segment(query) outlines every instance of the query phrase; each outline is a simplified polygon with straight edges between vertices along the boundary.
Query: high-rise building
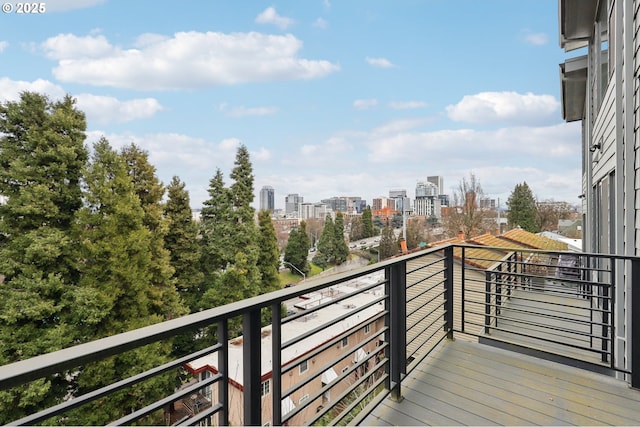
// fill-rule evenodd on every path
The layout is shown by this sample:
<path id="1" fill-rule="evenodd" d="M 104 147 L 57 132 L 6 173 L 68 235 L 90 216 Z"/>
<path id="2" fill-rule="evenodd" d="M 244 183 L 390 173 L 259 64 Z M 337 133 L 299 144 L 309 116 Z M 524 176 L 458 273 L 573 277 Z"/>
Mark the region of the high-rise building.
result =
<path id="1" fill-rule="evenodd" d="M 430 217 L 434 216 L 440 219 L 441 215 L 441 201 L 439 197 L 439 191 L 438 184 L 428 181 L 421 181 L 416 184 L 414 207 L 414 214 L 422 216 Z"/>
<path id="2" fill-rule="evenodd" d="M 394 199 L 395 201 L 395 209 L 401 212 L 410 211 L 410 200 L 407 196 L 407 191 L 404 189 L 399 189 L 395 190 L 389 190 L 389 198 Z"/>
<path id="3" fill-rule="evenodd" d="M 378 197 L 380 198 L 374 198 L 372 202 L 372 210 L 375 211 L 381 210 L 387 208 L 391 210 L 396 210 L 396 203 L 395 199 L 383 197 Z"/>
<path id="4" fill-rule="evenodd" d="M 435 197 L 441 194 L 436 184 L 428 181 L 419 181 L 416 186 L 415 194 L 416 198 L 423 197 Z"/>
<path id="5" fill-rule="evenodd" d="M 431 176 L 427 177 L 427 182 L 433 183 L 437 187 L 438 195 L 444 194 L 444 190 L 443 177 L 441 176 Z"/>
<path id="6" fill-rule="evenodd" d="M 269 186 L 263 186 L 260 192 L 260 210 L 267 210 L 273 213 L 275 209 L 275 193 L 273 187 Z"/>
<path id="7" fill-rule="evenodd" d="M 290 216 L 295 216 L 299 217 L 299 206 L 304 202 L 304 198 L 296 193 L 291 193 L 293 194 L 288 194 L 285 198 L 285 215 Z"/>

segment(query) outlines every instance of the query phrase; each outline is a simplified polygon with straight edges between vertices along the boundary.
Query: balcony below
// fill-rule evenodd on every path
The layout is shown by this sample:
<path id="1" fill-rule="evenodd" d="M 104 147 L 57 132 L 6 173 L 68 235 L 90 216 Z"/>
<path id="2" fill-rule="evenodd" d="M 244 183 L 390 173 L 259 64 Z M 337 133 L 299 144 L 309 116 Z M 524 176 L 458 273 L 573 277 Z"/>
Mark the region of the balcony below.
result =
<path id="1" fill-rule="evenodd" d="M 361 425 L 382 426 L 405 425 L 640 425 L 640 391 L 630 388 L 628 383 L 606 375 L 475 342 L 458 338 L 453 341 L 445 341 L 441 344 L 403 380 L 402 400 L 398 402 L 386 398 L 362 421 Z"/>

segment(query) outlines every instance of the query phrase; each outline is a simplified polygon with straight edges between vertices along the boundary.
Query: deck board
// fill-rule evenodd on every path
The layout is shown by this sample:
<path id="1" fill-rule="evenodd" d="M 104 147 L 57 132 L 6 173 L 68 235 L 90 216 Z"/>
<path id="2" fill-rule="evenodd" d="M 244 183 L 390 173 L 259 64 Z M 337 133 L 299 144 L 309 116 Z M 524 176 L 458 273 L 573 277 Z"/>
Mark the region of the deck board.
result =
<path id="1" fill-rule="evenodd" d="M 395 402 L 387 398 L 363 421 L 362 425 L 640 425 L 640 391 L 629 388 L 627 383 L 608 376 L 461 339 L 446 341 L 408 375 L 403 382 L 403 401 Z"/>

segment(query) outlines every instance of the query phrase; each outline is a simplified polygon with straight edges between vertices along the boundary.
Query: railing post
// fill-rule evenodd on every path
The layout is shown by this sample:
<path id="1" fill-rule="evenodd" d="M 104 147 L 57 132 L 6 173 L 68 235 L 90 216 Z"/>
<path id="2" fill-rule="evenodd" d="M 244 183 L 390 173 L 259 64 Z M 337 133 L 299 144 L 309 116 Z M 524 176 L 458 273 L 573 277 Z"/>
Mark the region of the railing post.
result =
<path id="1" fill-rule="evenodd" d="M 406 262 L 402 261 L 388 267 L 385 271 L 387 281 L 387 290 L 389 297 L 389 341 L 388 354 L 390 362 L 389 370 L 390 378 L 389 387 L 392 399 L 396 401 L 402 400 L 401 387 L 401 382 L 402 374 L 406 372 Z"/>
<path id="2" fill-rule="evenodd" d="M 243 315 L 243 387 L 244 412 L 243 425 L 261 425 L 261 349 L 261 313 L 260 309 L 255 309 L 248 312 Z"/>
<path id="3" fill-rule="evenodd" d="M 219 425 L 229 425 L 229 377 L 228 342 L 229 338 L 228 331 L 228 319 L 223 319 L 218 324 L 218 329 L 217 334 L 218 342 L 222 347 L 218 353 L 218 370 L 222 377 L 218 384 L 218 398 L 222 405 L 222 408 L 218 414 L 218 421 Z"/>
<path id="4" fill-rule="evenodd" d="M 445 261 L 445 283 L 444 281 L 445 289 L 445 326 L 448 339 L 453 339 L 454 321 L 454 306 L 453 302 L 454 296 L 454 266 L 453 259 L 454 257 L 453 246 L 449 246 L 444 249 Z M 464 287 L 464 283 L 462 283 L 460 288 Z M 464 313 L 464 307 L 462 309 Z"/>
<path id="5" fill-rule="evenodd" d="M 640 326 L 637 321 L 631 325 L 627 325 L 631 330 L 631 385 L 633 388 L 640 389 Z M 631 319 L 637 319 L 640 314 L 640 260 L 636 258 L 631 260 L 631 275 L 629 284 L 631 295 Z"/>
<path id="6" fill-rule="evenodd" d="M 272 386 L 272 425 L 277 426 L 282 425 L 282 404 L 281 406 L 282 382 L 281 370 L 282 365 L 281 348 L 282 344 L 281 325 L 282 327 L 281 316 L 281 303 L 272 305 Z"/>

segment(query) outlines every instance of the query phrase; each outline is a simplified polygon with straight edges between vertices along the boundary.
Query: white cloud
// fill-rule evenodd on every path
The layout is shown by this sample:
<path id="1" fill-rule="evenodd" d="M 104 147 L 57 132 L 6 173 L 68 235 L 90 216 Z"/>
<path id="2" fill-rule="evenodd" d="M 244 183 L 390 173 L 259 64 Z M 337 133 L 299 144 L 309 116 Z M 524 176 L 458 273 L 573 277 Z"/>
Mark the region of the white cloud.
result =
<path id="1" fill-rule="evenodd" d="M 317 28 L 325 29 L 328 27 L 328 23 L 325 19 L 321 18 L 317 18 L 315 22 L 314 20 L 313 26 Z"/>
<path id="2" fill-rule="evenodd" d="M 504 163 L 510 166 L 521 164 L 530 164 L 543 161 L 547 163 L 561 159 L 580 158 L 580 127 L 564 124 L 541 127 L 514 127 L 488 131 L 482 131 L 469 129 L 426 131 L 405 131 L 382 133 L 372 131 L 366 143 L 369 151 L 368 160 L 375 163 L 402 162 L 409 164 L 419 164 L 424 162 L 424 157 L 415 154 L 420 153 L 428 153 L 429 157 L 435 159 L 446 159 L 448 164 L 460 162 L 481 166 Z"/>
<path id="3" fill-rule="evenodd" d="M 137 48 L 125 49 L 111 45 L 103 36 L 92 36 L 78 37 L 70 34 L 60 35 L 47 39 L 41 46 L 49 57 L 59 60 L 52 72 L 60 81 L 143 90 L 166 89 L 189 89 L 215 85 L 229 85 L 253 82 L 320 78 L 339 70 L 339 66 L 325 60 L 312 60 L 297 58 L 296 54 L 302 48 L 302 42 L 292 35 L 267 35 L 255 32 L 226 34 L 215 32 L 178 32 L 170 38 L 146 33 L 137 40 Z"/>
<path id="4" fill-rule="evenodd" d="M 45 94 L 52 99 L 60 99 L 65 96 L 65 92 L 63 88 L 49 81 L 41 79 L 38 79 L 32 82 L 14 80 L 4 77 L 0 77 L 0 101 L 18 101 L 20 92 L 29 91 Z"/>
<path id="5" fill-rule="evenodd" d="M 374 107 L 377 106 L 378 102 L 376 99 L 362 99 L 358 100 L 355 100 L 353 103 L 354 108 L 361 110 L 369 109 Z"/>
<path id="6" fill-rule="evenodd" d="M 396 109 L 400 110 L 405 109 L 414 109 L 423 108 L 427 106 L 428 105 L 424 102 L 420 101 L 408 101 L 404 102 L 390 102 L 389 105 L 392 109 Z"/>
<path id="7" fill-rule="evenodd" d="M 95 121 L 101 124 L 113 122 L 125 122 L 147 118 L 151 117 L 163 109 L 162 105 L 154 98 L 135 99 L 126 101 L 121 101 L 116 98 L 107 96 L 100 96 L 89 94 L 80 94 L 76 96 L 78 103 L 78 108 L 85 112 L 89 121 Z"/>
<path id="8" fill-rule="evenodd" d="M 104 57 L 115 53 L 115 49 L 103 35 L 89 36 L 79 37 L 72 34 L 60 34 L 60 35 L 47 39 L 41 46 L 48 58 L 56 60 L 69 60 L 69 58 L 81 58 L 83 59 Z"/>
<path id="9" fill-rule="evenodd" d="M 263 24 L 273 24 L 281 29 L 285 30 L 295 22 L 292 19 L 278 15 L 274 7 L 268 7 L 256 17 L 255 22 Z"/>
<path id="10" fill-rule="evenodd" d="M 410 119 L 398 119 L 392 120 L 374 128 L 370 131 L 369 136 L 375 135 L 376 136 L 392 134 L 395 134 L 408 131 L 409 130 L 417 128 L 433 120 L 429 118 L 412 118 Z"/>
<path id="11" fill-rule="evenodd" d="M 378 58 L 366 57 L 365 59 L 368 64 L 375 67 L 384 68 L 391 68 L 396 66 L 387 59 L 382 57 Z"/>
<path id="12" fill-rule="evenodd" d="M 251 151 L 250 153 L 250 157 L 253 163 L 254 162 L 263 162 L 270 161 L 272 157 L 271 153 L 268 149 L 264 148 L 262 148 L 257 151 Z"/>
<path id="13" fill-rule="evenodd" d="M 544 45 L 548 43 L 548 38 L 547 34 L 543 33 L 534 33 L 527 31 L 525 31 L 524 35 L 524 39 L 527 44 L 538 46 Z"/>
<path id="14" fill-rule="evenodd" d="M 451 120 L 472 123 L 486 123 L 507 122 L 520 124 L 533 123 L 557 119 L 556 114 L 561 105 L 552 95 L 535 95 L 531 93 L 521 94 L 514 92 L 483 92 L 478 94 L 464 96 L 460 102 L 446 107 L 447 114 Z"/>
<path id="15" fill-rule="evenodd" d="M 274 114 L 279 110 L 275 107 L 253 107 L 249 108 L 244 106 L 238 106 L 230 109 L 225 115 L 228 117 L 237 118 L 249 116 L 259 116 L 270 115 Z M 227 107 L 221 106 L 223 110 Z"/>
<path id="16" fill-rule="evenodd" d="M 0 53 L 2 53 L 9 45 L 9 43 L 5 41 L 0 41 Z"/>

